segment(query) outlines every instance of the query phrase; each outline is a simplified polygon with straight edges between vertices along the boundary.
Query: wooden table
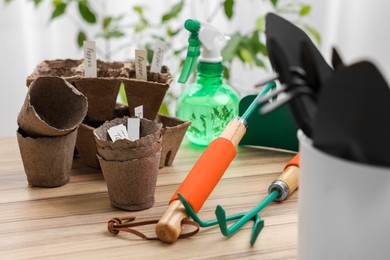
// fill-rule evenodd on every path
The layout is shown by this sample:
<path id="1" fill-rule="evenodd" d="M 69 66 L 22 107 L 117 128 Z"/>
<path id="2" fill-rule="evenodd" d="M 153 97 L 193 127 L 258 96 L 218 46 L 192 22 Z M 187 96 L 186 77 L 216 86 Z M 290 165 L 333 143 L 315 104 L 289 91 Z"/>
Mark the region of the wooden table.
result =
<path id="1" fill-rule="evenodd" d="M 111 207 L 104 179 L 100 171 L 83 166 L 78 159 L 74 161 L 70 182 L 63 187 L 55 188 L 33 188 L 28 186 L 17 144 L 16 138 L 0 138 L 0 259 L 23 259 L 27 258 L 52 259 L 199 259 L 295 259 L 297 254 L 297 191 L 283 203 L 273 203 L 260 213 L 266 223 L 255 245 L 249 245 L 252 223 L 246 225 L 232 237 L 226 238 L 220 232 L 218 227 L 201 228 L 198 234 L 189 238 L 182 239 L 173 244 L 167 244 L 160 241 L 146 241 L 127 233 L 120 233 L 115 236 L 107 232 L 107 221 L 112 218 L 135 215 L 138 221 L 154 219 L 161 217 L 172 194 L 183 180 L 203 150 L 184 143 L 181 147 L 173 165 L 159 170 L 154 206 L 147 210 L 136 212 L 122 211 Z M 292 156 L 291 154 L 247 147 L 239 147 L 237 156 L 199 213 L 203 220 L 215 219 L 214 210 L 218 204 L 223 205 L 228 214 L 247 211 L 266 196 L 268 186 L 275 177 L 279 175 L 284 165 Z M 148 226 L 143 231 L 154 236 L 154 226 Z"/>

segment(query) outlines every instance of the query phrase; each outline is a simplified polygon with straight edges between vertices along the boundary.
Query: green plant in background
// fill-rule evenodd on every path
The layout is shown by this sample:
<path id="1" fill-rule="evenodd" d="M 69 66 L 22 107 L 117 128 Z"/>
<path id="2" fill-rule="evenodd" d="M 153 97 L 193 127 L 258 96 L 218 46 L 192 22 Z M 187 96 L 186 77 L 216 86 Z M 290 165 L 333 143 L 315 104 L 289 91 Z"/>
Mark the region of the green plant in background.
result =
<path id="1" fill-rule="evenodd" d="M 52 9 L 49 21 L 54 22 L 61 17 L 67 17 L 76 27 L 78 31 L 74 42 L 81 48 L 84 40 L 91 39 L 97 40 L 102 39 L 103 47 L 98 44 L 97 52 L 107 60 L 121 52 L 128 53 L 135 48 L 145 48 L 148 52 L 148 60 L 150 64 L 153 53 L 153 46 L 156 39 L 163 40 L 166 44 L 166 51 L 164 60 L 177 65 L 171 66 L 176 69 L 171 72 L 174 76 L 180 72 L 184 61 L 187 42 L 182 42 L 182 33 L 186 33 L 182 23 L 188 17 L 184 17 L 183 11 L 189 1 L 182 0 L 176 1 L 171 5 L 167 12 L 161 12 L 159 17 L 152 16 L 151 7 L 146 4 L 130 6 L 129 11 L 112 14 L 107 12 L 110 1 L 106 0 L 95 1 L 89 0 L 51 0 Z M 258 68 L 266 69 L 268 56 L 265 40 L 264 28 L 265 24 L 265 12 L 259 13 L 254 30 L 245 33 L 238 31 L 232 33 L 222 52 L 224 63 L 224 78 L 229 81 L 232 71 L 232 63 L 237 60 L 247 65 L 249 69 Z M 319 45 L 321 41 L 320 34 L 309 24 L 304 23 L 304 19 L 311 11 L 311 5 L 297 0 L 259 0 L 268 6 L 267 10 L 283 15 L 287 15 L 299 26 L 315 39 Z M 235 5 L 239 2 L 235 0 L 222 0 L 216 3 L 207 21 L 212 23 L 217 14 L 221 11 L 227 20 L 233 20 L 235 13 Z M 177 98 L 172 92 L 168 92 L 162 109 L 168 112 L 166 104 Z M 46 0 L 27 0 L 33 2 L 38 7 Z M 16 0 L 2 0 L 6 3 Z"/>

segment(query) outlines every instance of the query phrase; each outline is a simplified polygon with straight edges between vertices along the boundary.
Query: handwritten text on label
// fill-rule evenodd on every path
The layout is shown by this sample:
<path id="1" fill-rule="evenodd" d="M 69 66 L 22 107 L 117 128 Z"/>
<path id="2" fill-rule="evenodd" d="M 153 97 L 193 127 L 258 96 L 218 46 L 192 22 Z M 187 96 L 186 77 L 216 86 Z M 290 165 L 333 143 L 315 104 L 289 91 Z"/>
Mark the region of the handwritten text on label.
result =
<path id="1" fill-rule="evenodd" d="M 137 79 L 146 81 L 147 80 L 147 76 L 146 61 L 147 60 L 146 55 L 147 55 L 146 50 L 135 50 L 136 66 L 136 77 Z"/>

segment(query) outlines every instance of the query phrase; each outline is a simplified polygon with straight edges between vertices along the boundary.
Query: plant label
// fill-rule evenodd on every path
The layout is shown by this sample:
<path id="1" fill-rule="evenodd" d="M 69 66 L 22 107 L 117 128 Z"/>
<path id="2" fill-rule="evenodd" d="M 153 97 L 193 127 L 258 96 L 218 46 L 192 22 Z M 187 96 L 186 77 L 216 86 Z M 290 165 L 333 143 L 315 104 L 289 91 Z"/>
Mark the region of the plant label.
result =
<path id="1" fill-rule="evenodd" d="M 119 124 L 121 125 L 114 126 L 108 129 L 107 131 L 112 141 L 115 142 L 116 140 L 125 139 L 129 139 L 128 132 L 127 133 L 126 128 L 123 124 Z"/>
<path id="2" fill-rule="evenodd" d="M 155 44 L 153 57 L 150 71 L 152 72 L 159 73 L 161 72 L 161 68 L 163 64 L 163 58 L 165 50 L 165 43 L 162 41 L 158 40 Z"/>
<path id="3" fill-rule="evenodd" d="M 97 77 L 97 71 L 96 52 L 96 48 L 95 41 L 84 41 L 84 45 L 83 43 L 84 49 L 84 76 L 86 77 L 90 77 L 94 78 Z"/>
<path id="4" fill-rule="evenodd" d="M 134 112 L 135 116 L 139 118 L 143 118 L 143 105 L 139 106 L 134 108 Z"/>
<path id="5" fill-rule="evenodd" d="M 136 117 L 138 118 L 128 118 L 128 124 L 127 128 L 128 134 L 128 139 L 131 141 L 135 141 L 139 139 L 140 135 L 140 118 Z"/>
<path id="6" fill-rule="evenodd" d="M 135 50 L 135 61 L 136 75 L 136 79 L 147 81 L 147 67 L 146 69 L 147 54 L 146 50 Z"/>

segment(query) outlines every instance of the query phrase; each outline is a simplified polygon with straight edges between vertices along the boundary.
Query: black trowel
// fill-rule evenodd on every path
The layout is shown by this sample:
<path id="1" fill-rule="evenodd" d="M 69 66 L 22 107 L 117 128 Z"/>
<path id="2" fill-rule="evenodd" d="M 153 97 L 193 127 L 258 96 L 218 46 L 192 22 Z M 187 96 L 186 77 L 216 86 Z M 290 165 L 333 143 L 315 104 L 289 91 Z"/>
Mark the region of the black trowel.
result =
<path id="1" fill-rule="evenodd" d="M 333 75 L 323 86 L 318 102 L 318 111 L 314 124 L 312 137 L 314 146 L 323 151 L 332 155 L 353 161 L 382 166 L 390 166 L 390 90 L 388 85 L 376 67 L 371 63 L 364 61 L 345 67 L 338 69 Z"/>

